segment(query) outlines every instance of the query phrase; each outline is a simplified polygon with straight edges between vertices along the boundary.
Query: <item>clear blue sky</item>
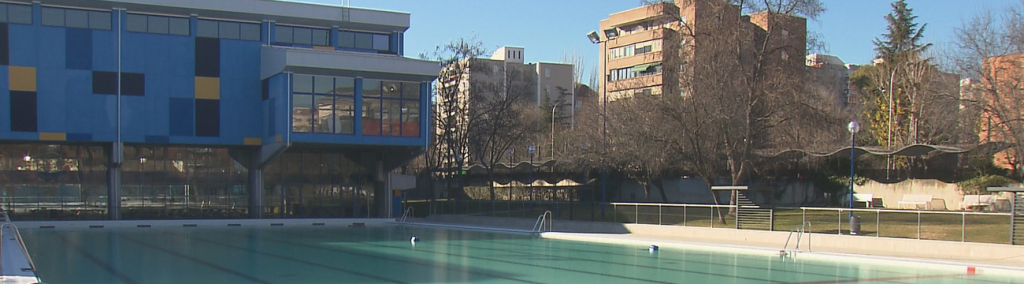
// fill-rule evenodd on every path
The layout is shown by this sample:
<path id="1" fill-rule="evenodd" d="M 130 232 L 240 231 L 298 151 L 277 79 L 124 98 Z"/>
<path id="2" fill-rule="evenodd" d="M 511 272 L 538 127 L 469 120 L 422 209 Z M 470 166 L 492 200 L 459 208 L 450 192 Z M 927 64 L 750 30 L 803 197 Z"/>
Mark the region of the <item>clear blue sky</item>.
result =
<path id="1" fill-rule="evenodd" d="M 422 52 L 432 52 L 434 47 L 460 37 L 477 37 L 490 52 L 503 45 L 525 47 L 526 62 L 544 61 L 560 63 L 563 54 L 578 50 L 586 56 L 586 69 L 596 68 L 599 48 L 586 40 L 585 33 L 598 28 L 599 21 L 606 18 L 609 14 L 640 6 L 641 0 L 527 0 L 505 1 L 473 0 L 350 0 L 350 6 L 357 7 L 407 12 L 411 14 L 411 26 L 406 35 L 406 56 L 415 57 Z M 816 21 L 808 21 L 808 29 L 822 34 L 829 54 L 838 56 L 847 63 L 860 64 L 869 63 L 874 56 L 872 40 L 885 32 L 886 22 L 883 17 L 891 11 L 890 0 L 822 0 L 828 10 Z M 938 46 L 948 44 L 955 27 L 985 8 L 996 9 L 1016 4 L 1019 0 L 906 0 L 920 23 L 928 23 L 924 39 Z M 300 0 L 317 3 L 339 5 L 343 0 Z"/>

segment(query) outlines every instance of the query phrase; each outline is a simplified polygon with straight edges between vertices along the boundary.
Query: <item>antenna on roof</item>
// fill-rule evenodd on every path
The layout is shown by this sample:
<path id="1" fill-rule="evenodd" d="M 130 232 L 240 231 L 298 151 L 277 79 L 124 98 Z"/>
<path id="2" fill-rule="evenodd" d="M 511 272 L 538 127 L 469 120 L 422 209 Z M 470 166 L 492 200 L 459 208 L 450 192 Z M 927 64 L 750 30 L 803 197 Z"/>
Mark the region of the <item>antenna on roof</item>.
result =
<path id="1" fill-rule="evenodd" d="M 346 22 L 350 21 L 350 12 L 351 14 L 350 7 L 350 1 L 352 0 L 341 0 L 342 10 L 341 20 Z"/>

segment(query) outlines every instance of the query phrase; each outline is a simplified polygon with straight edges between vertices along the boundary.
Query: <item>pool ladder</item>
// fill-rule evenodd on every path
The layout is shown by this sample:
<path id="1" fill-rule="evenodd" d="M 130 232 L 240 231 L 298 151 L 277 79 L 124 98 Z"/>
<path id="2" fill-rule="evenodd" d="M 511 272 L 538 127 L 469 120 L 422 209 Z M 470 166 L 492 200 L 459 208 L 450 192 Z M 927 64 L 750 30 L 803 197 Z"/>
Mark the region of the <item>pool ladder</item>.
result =
<path id="1" fill-rule="evenodd" d="M 414 215 L 414 207 L 409 207 L 403 214 L 399 221 L 401 223 L 406 223 L 408 218 L 410 215 Z"/>
<path id="2" fill-rule="evenodd" d="M 545 231 L 545 223 L 546 225 L 546 231 L 552 231 L 553 220 L 551 211 L 546 211 L 538 217 L 533 228 L 532 232 L 541 232 Z"/>
<path id="3" fill-rule="evenodd" d="M 802 236 L 806 233 L 808 237 L 808 241 L 807 250 L 809 253 L 811 250 L 811 236 L 810 231 L 812 228 L 811 222 L 806 222 L 800 226 L 794 226 L 790 231 L 784 246 L 780 251 L 780 256 L 784 257 L 792 255 L 800 251 L 800 247 Z M 797 234 L 796 239 L 796 244 L 794 249 L 790 250 L 788 246 L 795 232 Z"/>
<path id="4" fill-rule="evenodd" d="M 42 283 L 38 276 L 35 275 L 36 268 L 32 259 L 26 248 L 19 230 L 11 221 L 6 211 L 7 210 L 0 209 L 0 222 L 3 222 L 0 226 L 0 238 L 6 239 L 9 235 L 13 235 L 10 240 L 14 240 L 17 241 L 26 260 L 29 267 L 24 267 L 20 269 L 23 271 L 32 271 L 33 276 L 35 279 L 36 283 Z M 13 234 L 5 234 L 1 233 L 6 229 L 10 229 Z M 4 266 L 1 259 L 0 261 L 0 267 Z"/>

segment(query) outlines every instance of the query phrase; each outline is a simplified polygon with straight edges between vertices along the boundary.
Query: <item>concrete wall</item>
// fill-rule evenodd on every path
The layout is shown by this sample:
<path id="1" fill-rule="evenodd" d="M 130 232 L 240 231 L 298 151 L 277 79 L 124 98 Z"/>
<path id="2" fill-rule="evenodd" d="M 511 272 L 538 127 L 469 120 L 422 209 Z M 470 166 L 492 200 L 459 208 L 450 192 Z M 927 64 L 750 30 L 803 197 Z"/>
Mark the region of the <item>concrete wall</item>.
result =
<path id="1" fill-rule="evenodd" d="M 930 207 L 932 209 L 962 210 L 960 203 L 963 199 L 963 195 L 960 190 L 958 185 L 954 183 L 947 183 L 936 180 L 916 180 L 912 179 L 892 184 L 886 184 L 873 181 L 869 181 L 863 185 L 856 185 L 854 191 L 859 194 L 873 194 L 875 199 L 882 198 L 882 205 L 886 208 L 897 208 L 900 200 L 907 194 L 929 194 L 934 195 Z M 1001 201 L 998 201 L 995 209 L 1000 210 L 1004 209 L 1008 210 L 1010 195 L 1000 195 Z"/>

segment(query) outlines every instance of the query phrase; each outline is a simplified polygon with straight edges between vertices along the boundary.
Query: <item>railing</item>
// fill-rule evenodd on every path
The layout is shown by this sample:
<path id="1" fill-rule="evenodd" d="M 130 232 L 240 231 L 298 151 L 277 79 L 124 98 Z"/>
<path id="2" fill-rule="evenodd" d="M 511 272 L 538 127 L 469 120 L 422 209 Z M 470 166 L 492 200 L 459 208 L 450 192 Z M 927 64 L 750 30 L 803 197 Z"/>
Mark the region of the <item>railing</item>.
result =
<path id="1" fill-rule="evenodd" d="M 800 245 L 802 240 L 802 236 L 806 233 L 811 229 L 811 223 L 807 221 L 804 225 L 798 226 L 794 226 L 790 231 L 783 248 L 779 251 L 781 256 L 785 256 L 791 253 L 788 249 L 788 246 L 794 232 L 798 233 L 795 247 L 793 252 L 797 252 L 800 251 Z M 807 247 L 808 251 L 811 251 L 811 244 L 812 240 L 811 238 L 812 234 L 808 234 L 808 243 Z M 799 229 L 799 231 L 796 230 Z"/>
<path id="2" fill-rule="evenodd" d="M 404 223 L 407 222 L 407 218 L 411 215 L 414 215 L 414 207 L 409 207 L 403 214 L 399 221 L 400 223 Z"/>
<path id="3" fill-rule="evenodd" d="M 552 213 L 551 211 L 546 211 L 538 217 L 533 228 L 532 232 L 543 232 L 545 227 L 545 220 L 547 225 L 547 231 L 552 231 L 553 224 L 553 220 L 551 219 Z"/>
<path id="4" fill-rule="evenodd" d="M 796 225 L 807 222 L 819 223 L 818 233 L 844 234 L 850 231 L 849 217 L 850 213 L 859 217 L 861 226 L 859 235 L 868 236 L 970 242 L 978 242 L 1008 244 L 1010 213 L 987 213 L 964 211 L 942 211 L 874 209 L 825 208 L 809 207 L 781 208 L 776 210 L 776 223 L 783 226 Z"/>
<path id="5" fill-rule="evenodd" d="M 9 217 L 5 210 L 0 209 L 0 216 L 2 216 L 2 225 L 0 225 L 0 239 L 7 240 L 9 234 L 5 234 L 6 228 L 13 232 L 14 238 L 10 238 L 10 240 L 16 240 L 29 266 L 26 268 L 21 268 L 21 271 L 32 271 L 32 274 L 36 282 L 42 282 L 35 274 L 36 268 L 32 259 L 24 243 L 20 232 L 16 226 L 11 222 Z M 0 260 L 0 271 L 1 273 L 4 266 L 3 259 L 8 258 L 3 256 Z M 0 251 L 0 255 L 5 252 Z"/>
<path id="6" fill-rule="evenodd" d="M 732 205 L 716 205 L 682 204 L 640 203 L 609 203 L 612 207 L 612 222 L 643 224 L 653 224 L 662 225 L 671 224 L 684 226 L 717 227 L 735 227 L 735 218 L 724 218 L 738 206 Z"/>
<path id="7" fill-rule="evenodd" d="M 1007 213 L 988 213 L 961 211 L 827 208 L 811 207 L 773 208 L 770 227 L 765 230 L 786 232 L 790 228 L 810 222 L 815 224 L 813 230 L 808 229 L 807 233 L 826 234 L 849 234 L 849 213 L 860 216 L 861 236 L 1005 244 L 1009 244 L 1011 214 Z M 554 213 L 553 217 L 559 220 L 598 221 L 624 223 L 719 228 L 736 228 L 737 217 L 731 212 L 737 206 L 729 205 L 639 203 L 604 203 L 605 211 L 602 217 L 602 203 L 592 202 L 539 201 L 533 202 L 520 200 L 495 202 L 479 200 L 469 201 L 460 201 L 458 211 L 436 211 L 440 214 L 459 214 L 504 217 L 532 218 L 548 209 Z M 529 204 L 536 204 L 531 210 Z"/>

